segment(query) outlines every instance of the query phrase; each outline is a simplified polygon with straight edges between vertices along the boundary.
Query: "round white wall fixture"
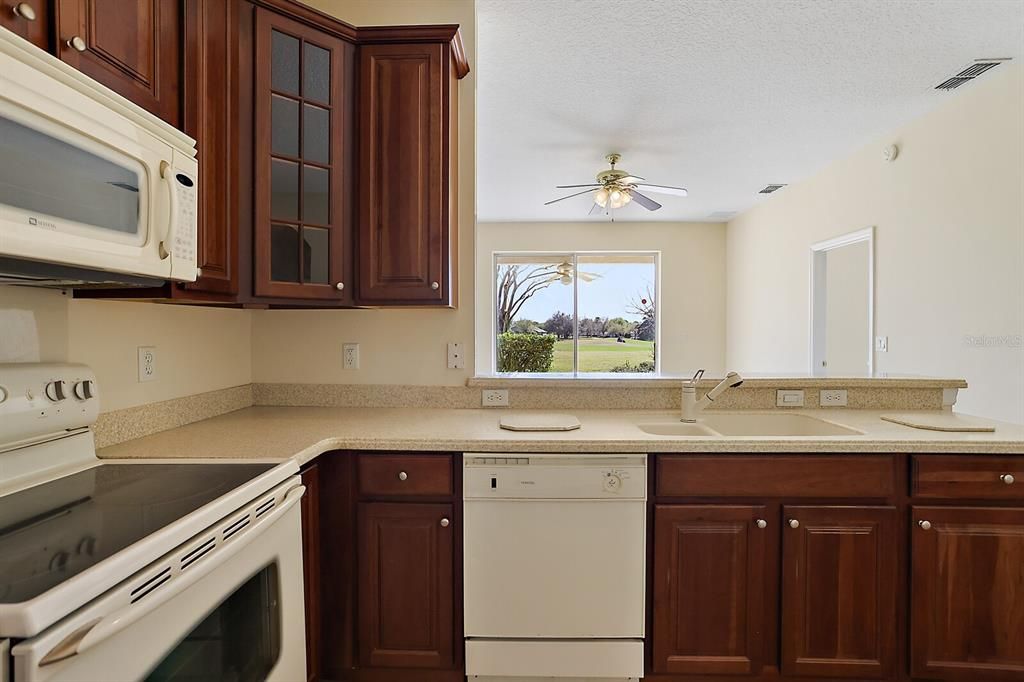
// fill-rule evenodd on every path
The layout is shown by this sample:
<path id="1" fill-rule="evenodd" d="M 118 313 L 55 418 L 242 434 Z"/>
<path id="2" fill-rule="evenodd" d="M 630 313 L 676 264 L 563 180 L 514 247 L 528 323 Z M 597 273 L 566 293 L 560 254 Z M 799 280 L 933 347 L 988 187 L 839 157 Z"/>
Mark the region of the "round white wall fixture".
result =
<path id="1" fill-rule="evenodd" d="M 883 157 L 885 161 L 889 162 L 893 162 L 897 157 L 899 153 L 899 149 L 895 144 L 891 144 L 883 149 Z"/>

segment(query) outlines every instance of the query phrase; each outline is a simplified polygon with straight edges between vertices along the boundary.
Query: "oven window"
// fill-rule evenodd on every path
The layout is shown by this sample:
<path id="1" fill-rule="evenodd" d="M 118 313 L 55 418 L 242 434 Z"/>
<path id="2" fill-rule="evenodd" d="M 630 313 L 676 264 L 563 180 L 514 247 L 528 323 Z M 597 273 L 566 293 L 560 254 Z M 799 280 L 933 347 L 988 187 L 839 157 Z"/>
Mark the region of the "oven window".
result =
<path id="1" fill-rule="evenodd" d="M 210 613 L 182 640 L 165 657 L 146 679 L 150 682 L 172 681 L 177 682 L 258 682 L 266 679 L 280 655 L 280 606 L 277 564 L 271 564 L 253 576 Z"/>
<path id="2" fill-rule="evenodd" d="M 134 237 L 139 231 L 141 169 L 113 162 L 76 146 L 0 116 L 0 203 L 27 213 L 25 229 L 38 229 L 54 219 L 69 221 L 106 231 L 122 237 Z"/>

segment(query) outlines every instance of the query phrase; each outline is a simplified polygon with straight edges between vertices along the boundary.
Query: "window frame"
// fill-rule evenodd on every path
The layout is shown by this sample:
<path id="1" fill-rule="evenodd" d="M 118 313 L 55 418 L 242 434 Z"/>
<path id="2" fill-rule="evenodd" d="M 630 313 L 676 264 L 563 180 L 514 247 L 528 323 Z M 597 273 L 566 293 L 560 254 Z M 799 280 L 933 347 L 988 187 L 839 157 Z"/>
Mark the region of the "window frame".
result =
<path id="1" fill-rule="evenodd" d="M 637 380 L 660 378 L 662 365 L 661 338 L 662 329 L 661 252 L 656 250 L 585 250 L 569 251 L 551 250 L 539 251 L 517 250 L 492 252 L 490 262 L 490 299 L 488 308 L 490 313 L 490 375 L 496 377 L 511 378 L 564 380 L 568 379 L 581 380 L 608 379 Z M 655 366 L 653 372 L 643 373 L 579 372 L 579 279 L 576 274 L 581 256 L 632 256 L 652 258 L 655 270 L 653 283 L 655 310 Z M 512 257 L 566 259 L 571 261 L 573 269 L 573 303 L 572 307 L 573 321 L 573 372 L 498 372 L 497 327 L 497 271 L 499 259 Z"/>

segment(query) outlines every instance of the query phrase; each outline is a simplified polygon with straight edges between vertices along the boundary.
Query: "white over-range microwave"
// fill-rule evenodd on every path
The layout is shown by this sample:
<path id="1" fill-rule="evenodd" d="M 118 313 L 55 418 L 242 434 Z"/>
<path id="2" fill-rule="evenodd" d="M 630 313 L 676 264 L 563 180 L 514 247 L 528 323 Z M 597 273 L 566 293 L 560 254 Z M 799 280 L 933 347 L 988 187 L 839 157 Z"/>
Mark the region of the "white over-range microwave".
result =
<path id="1" fill-rule="evenodd" d="M 0 282 L 48 286 L 149 286 L 166 280 L 193 281 L 197 278 L 196 243 L 198 200 L 198 165 L 194 140 L 117 94 L 7 30 L 0 27 Z"/>

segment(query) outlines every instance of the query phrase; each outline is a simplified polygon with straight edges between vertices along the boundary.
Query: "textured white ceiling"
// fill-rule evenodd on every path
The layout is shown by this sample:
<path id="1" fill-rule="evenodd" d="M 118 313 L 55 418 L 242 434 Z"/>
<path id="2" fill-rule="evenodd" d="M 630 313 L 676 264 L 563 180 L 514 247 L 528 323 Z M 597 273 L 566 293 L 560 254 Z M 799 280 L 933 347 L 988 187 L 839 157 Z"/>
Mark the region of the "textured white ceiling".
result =
<path id="1" fill-rule="evenodd" d="M 1004 57 L 1024 60 L 1024 0 L 477 0 L 478 218 L 483 221 L 576 221 L 585 218 L 590 205 L 586 195 L 545 207 L 544 202 L 569 193 L 554 185 L 585 183 L 606 166 L 603 157 L 612 150 L 624 154 L 619 166 L 654 183 L 687 186 L 689 198 L 655 196 L 665 207 L 654 214 L 632 204 L 619 214 L 618 220 L 723 220 L 722 212 L 742 211 L 768 198 L 755 193 L 769 183 L 793 183 L 953 97 L 965 96 L 977 82 L 946 93 L 933 87 L 977 58 Z M 980 79 L 998 74 L 1000 66 Z"/>

